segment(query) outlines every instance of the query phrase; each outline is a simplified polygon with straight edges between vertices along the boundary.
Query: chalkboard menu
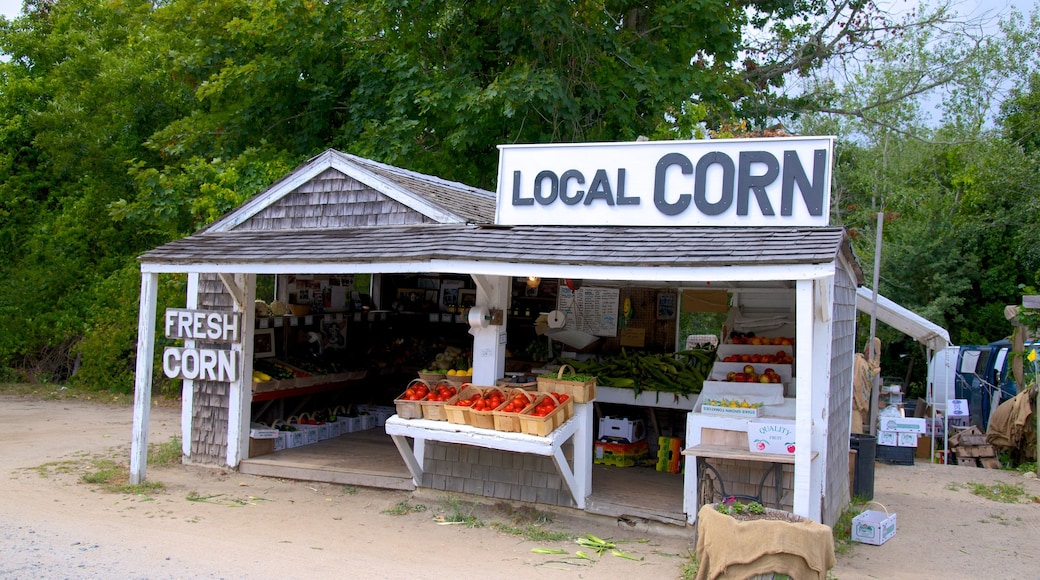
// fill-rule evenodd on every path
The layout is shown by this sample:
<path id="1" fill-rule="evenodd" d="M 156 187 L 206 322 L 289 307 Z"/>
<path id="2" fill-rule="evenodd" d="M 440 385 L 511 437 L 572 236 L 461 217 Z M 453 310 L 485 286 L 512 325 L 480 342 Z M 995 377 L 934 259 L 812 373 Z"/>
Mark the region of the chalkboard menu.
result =
<path id="1" fill-rule="evenodd" d="M 573 290 L 561 284 L 558 296 L 558 304 L 557 308 L 565 314 L 566 320 L 565 328 L 603 337 L 617 337 L 618 321 L 619 289 L 584 287 Z"/>

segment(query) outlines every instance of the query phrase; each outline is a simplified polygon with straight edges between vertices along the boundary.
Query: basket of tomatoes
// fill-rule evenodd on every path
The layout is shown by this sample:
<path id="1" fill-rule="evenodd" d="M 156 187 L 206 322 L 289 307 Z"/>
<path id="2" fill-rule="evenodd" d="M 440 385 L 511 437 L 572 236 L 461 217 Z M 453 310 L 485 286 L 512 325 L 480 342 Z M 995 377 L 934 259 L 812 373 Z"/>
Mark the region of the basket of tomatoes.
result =
<path id="1" fill-rule="evenodd" d="M 546 436 L 565 422 L 573 415 L 573 399 L 566 394 L 548 392 L 539 394 L 532 404 L 519 414 L 521 433 L 538 436 Z"/>
<path id="2" fill-rule="evenodd" d="M 446 403 L 456 396 L 458 388 L 446 382 L 442 382 L 431 387 L 430 391 L 424 399 L 420 400 L 420 404 L 423 418 L 430 420 L 443 421 L 447 421 L 447 415 L 445 409 Z"/>
<path id="3" fill-rule="evenodd" d="M 467 417 L 468 423 L 472 426 L 485 429 L 495 429 L 494 414 L 494 410 L 504 405 L 506 395 L 503 389 L 496 387 L 487 387 L 482 389 L 480 398 L 476 399 L 470 398 L 472 402 L 469 408 Z"/>
<path id="4" fill-rule="evenodd" d="M 478 386 L 470 384 L 465 384 L 458 392 L 456 396 L 445 403 L 444 409 L 446 414 L 447 421 L 453 424 L 466 425 L 470 425 L 470 411 L 474 403 L 483 397 L 483 389 Z"/>
<path id="5" fill-rule="evenodd" d="M 532 403 L 536 395 L 522 389 L 512 389 L 507 393 L 504 404 L 493 412 L 494 422 L 494 429 L 507 432 L 521 432 L 519 415 Z"/>
<path id="6" fill-rule="evenodd" d="M 423 417 L 421 401 L 427 397 L 431 389 L 429 383 L 421 379 L 414 379 L 407 386 L 404 392 L 394 400 L 395 405 L 398 416 L 403 419 L 415 419 Z"/>

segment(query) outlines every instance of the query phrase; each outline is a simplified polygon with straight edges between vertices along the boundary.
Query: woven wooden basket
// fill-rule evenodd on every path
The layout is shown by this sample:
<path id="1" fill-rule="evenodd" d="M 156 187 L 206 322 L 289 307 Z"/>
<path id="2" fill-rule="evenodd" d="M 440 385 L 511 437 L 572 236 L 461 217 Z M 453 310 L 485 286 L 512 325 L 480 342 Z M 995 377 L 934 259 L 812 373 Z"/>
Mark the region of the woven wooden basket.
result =
<path id="1" fill-rule="evenodd" d="M 549 392 L 564 393 L 568 395 L 577 403 L 588 403 L 596 398 L 596 377 L 583 382 L 562 379 L 563 374 L 568 374 L 565 369 L 570 369 L 570 373 L 575 373 L 574 368 L 565 364 L 560 367 L 556 376 L 544 375 L 537 377 L 537 391 L 542 392 Z"/>
<path id="2" fill-rule="evenodd" d="M 414 419 L 423 418 L 423 414 L 421 401 L 413 401 L 404 399 L 405 392 L 402 392 L 394 401 L 398 417 L 405 419 Z M 420 384 L 424 385 L 430 389 L 430 384 L 421 379 L 413 379 L 406 388 Z"/>

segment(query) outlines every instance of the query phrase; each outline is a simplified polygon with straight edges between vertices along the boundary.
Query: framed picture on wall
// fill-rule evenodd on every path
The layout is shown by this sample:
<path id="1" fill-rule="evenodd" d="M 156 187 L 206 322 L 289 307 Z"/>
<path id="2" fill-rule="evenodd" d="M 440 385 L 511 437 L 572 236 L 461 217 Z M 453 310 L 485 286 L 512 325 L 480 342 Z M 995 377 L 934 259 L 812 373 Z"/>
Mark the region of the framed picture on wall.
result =
<path id="1" fill-rule="evenodd" d="M 674 319 L 676 315 L 676 294 L 668 293 L 663 293 L 658 295 L 657 302 L 657 319 L 662 320 L 667 320 Z"/>
<path id="2" fill-rule="evenodd" d="M 258 329 L 254 331 L 254 358 L 270 358 L 275 356 L 275 340 L 274 329 Z"/>

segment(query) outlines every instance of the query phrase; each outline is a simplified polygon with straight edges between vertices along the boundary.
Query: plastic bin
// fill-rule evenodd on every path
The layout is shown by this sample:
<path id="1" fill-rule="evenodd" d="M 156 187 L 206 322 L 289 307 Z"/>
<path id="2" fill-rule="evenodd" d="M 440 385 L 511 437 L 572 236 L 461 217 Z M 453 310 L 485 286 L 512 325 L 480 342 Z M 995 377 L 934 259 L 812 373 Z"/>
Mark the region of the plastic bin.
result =
<path id="1" fill-rule="evenodd" d="M 876 449 L 876 437 L 868 434 L 851 434 L 850 443 L 850 449 L 857 451 L 856 456 L 852 492 L 853 496 L 860 498 L 865 501 L 871 501 L 874 496 L 874 484 Z"/>

